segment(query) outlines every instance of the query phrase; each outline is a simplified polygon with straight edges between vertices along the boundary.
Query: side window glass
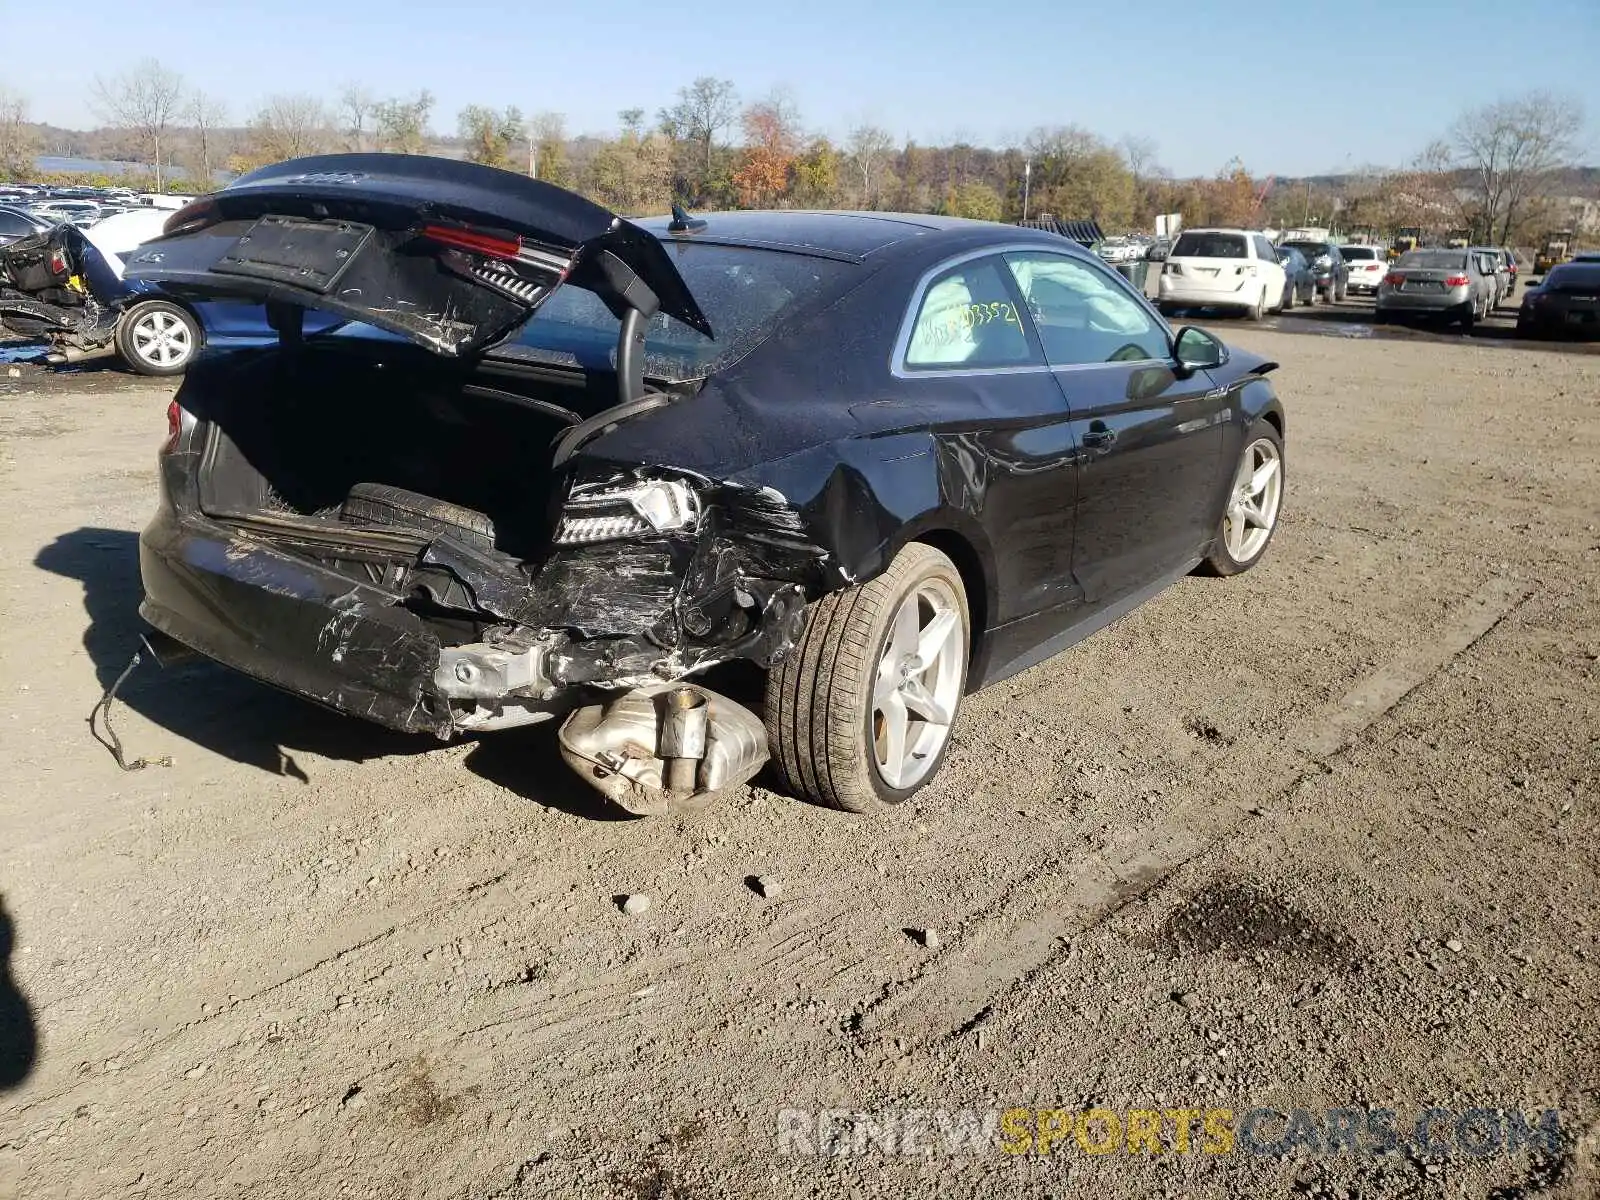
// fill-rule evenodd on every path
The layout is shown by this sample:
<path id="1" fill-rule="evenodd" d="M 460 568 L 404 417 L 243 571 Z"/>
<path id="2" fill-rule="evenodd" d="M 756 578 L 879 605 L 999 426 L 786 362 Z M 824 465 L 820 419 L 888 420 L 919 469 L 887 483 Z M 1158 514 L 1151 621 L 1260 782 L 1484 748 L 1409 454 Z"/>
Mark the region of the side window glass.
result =
<path id="1" fill-rule="evenodd" d="M 1167 331 L 1112 276 L 1095 265 L 1047 253 L 1017 252 L 1005 258 L 1025 298 L 1049 363 L 1056 366 L 1170 358 Z"/>
<path id="2" fill-rule="evenodd" d="M 1012 294 L 1005 283 L 1000 262 L 993 257 L 954 266 L 934 279 L 923 293 L 904 359 L 908 369 L 977 368 L 1043 364 L 1030 344 Z"/>

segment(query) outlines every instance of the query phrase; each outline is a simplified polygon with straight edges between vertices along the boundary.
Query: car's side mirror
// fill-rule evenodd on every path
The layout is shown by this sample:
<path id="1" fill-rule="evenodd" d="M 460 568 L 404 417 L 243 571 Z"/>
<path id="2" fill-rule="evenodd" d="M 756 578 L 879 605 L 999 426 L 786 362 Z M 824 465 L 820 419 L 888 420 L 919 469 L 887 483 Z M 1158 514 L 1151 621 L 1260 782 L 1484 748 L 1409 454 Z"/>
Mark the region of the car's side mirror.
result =
<path id="1" fill-rule="evenodd" d="M 1205 331 L 1195 326 L 1186 326 L 1179 330 L 1175 338 L 1174 355 L 1181 373 L 1191 373 L 1197 370 L 1219 367 L 1227 362 L 1228 352 L 1223 343 Z"/>

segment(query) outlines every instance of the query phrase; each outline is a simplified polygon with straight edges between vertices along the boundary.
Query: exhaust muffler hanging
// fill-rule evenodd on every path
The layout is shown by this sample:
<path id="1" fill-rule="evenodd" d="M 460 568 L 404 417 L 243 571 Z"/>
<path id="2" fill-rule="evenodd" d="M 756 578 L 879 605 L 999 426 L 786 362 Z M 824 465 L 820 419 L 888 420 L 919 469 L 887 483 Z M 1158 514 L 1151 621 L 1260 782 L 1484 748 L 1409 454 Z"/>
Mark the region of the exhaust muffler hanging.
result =
<path id="1" fill-rule="evenodd" d="M 638 816 L 700 810 L 719 794 L 751 779 L 768 759 L 766 731 L 761 719 L 747 708 L 709 689 L 678 683 L 658 683 L 630 690 L 605 703 L 582 707 L 569 715 L 558 733 L 563 759 L 579 776 L 623 809 Z"/>

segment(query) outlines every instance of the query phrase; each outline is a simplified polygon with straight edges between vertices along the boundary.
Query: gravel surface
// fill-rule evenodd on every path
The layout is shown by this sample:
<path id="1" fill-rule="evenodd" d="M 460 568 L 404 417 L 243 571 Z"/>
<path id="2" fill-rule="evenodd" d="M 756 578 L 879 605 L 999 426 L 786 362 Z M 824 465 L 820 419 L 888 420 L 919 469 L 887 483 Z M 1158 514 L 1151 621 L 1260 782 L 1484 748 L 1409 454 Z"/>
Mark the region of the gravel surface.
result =
<path id="1" fill-rule="evenodd" d="M 11 568 L 2 591 L 7 786 L 0 796 L 0 903 L 13 929 L 9 974 L 38 1034 L 37 1058 L 0 1100 L 0 1196 L 584 1197 L 1030 1195 L 1140 1197 L 1600 1196 L 1600 490 L 1600 355 L 1455 338 L 1320 337 L 1218 322 L 1229 341 L 1276 358 L 1289 418 L 1286 514 L 1266 562 L 1237 580 L 1191 578 L 1071 651 L 968 700 L 947 768 L 913 804 L 877 819 L 819 810 L 754 785 L 695 818 L 622 820 L 559 765 L 550 731 L 534 727 L 443 747 L 334 716 L 205 663 L 136 672 L 113 719 L 131 755 L 173 762 L 124 775 L 88 735 L 84 717 L 136 646 L 137 532 L 147 517 L 169 386 L 105 370 L 0 372 L 0 540 Z M 814 1154 L 780 1138 L 781 1111 L 1064 1110 L 1392 1108 L 1406 1121 L 1428 1108 L 1560 1110 L 1558 1147 L 1492 1154 L 1211 1153 L 1183 1151 L 1090 1154 L 1070 1135 L 1049 1153 L 886 1153 L 858 1120 L 854 1153 Z M 0 1074 L 21 1056 L 1 981 Z"/>

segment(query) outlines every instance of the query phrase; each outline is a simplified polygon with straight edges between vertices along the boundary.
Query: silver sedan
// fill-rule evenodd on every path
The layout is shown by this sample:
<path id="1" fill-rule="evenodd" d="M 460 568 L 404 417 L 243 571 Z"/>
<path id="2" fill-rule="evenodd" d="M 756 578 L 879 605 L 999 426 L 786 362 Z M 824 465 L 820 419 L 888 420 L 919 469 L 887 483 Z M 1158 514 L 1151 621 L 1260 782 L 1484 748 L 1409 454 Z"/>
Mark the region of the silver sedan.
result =
<path id="1" fill-rule="evenodd" d="M 1376 314 L 1379 321 L 1394 321 L 1409 317 L 1435 316 L 1452 319 L 1469 328 L 1489 315 L 1496 300 L 1497 282 L 1493 267 L 1483 255 L 1462 249 L 1408 251 L 1392 265 L 1379 286 L 1376 301 Z"/>

